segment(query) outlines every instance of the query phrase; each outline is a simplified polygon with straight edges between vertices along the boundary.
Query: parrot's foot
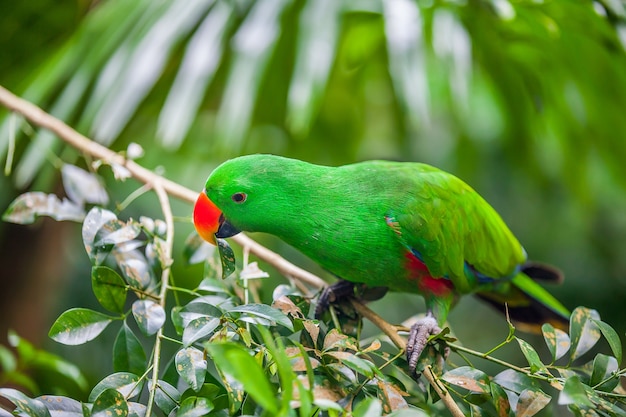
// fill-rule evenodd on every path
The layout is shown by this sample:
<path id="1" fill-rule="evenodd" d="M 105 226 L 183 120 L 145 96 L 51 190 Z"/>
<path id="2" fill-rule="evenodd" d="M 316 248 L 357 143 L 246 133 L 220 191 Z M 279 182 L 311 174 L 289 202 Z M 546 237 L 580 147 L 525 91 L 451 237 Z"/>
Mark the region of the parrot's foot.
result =
<path id="1" fill-rule="evenodd" d="M 442 331 L 433 315 L 429 314 L 427 316 L 421 319 L 412 326 L 408 338 L 406 348 L 407 359 L 411 373 L 415 373 L 418 360 L 422 352 L 426 347 L 428 339 L 431 335 L 436 335 Z"/>
<path id="2" fill-rule="evenodd" d="M 330 285 L 324 288 L 318 299 L 315 311 L 315 317 L 320 318 L 324 312 L 328 310 L 329 306 L 350 297 L 354 297 L 364 301 L 373 301 L 382 298 L 387 292 L 387 287 L 370 287 L 364 284 L 354 283 L 341 279 Z"/>
<path id="3" fill-rule="evenodd" d="M 344 280 L 340 280 L 324 288 L 319 296 L 315 310 L 315 317 L 319 319 L 324 312 L 328 310 L 329 306 L 339 300 L 354 295 L 354 283 Z"/>

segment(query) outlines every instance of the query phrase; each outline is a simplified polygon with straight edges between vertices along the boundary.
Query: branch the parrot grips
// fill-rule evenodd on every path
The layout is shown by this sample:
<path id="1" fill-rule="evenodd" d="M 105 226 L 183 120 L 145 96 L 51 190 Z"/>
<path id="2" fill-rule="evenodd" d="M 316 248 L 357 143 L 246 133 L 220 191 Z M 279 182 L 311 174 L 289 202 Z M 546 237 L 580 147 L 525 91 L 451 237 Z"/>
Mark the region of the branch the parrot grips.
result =
<path id="1" fill-rule="evenodd" d="M 218 247 L 222 269 L 222 278 L 226 278 L 235 271 L 235 259 L 233 251 L 226 241 L 220 238 L 230 237 L 240 232 L 226 221 L 221 211 L 208 197 L 204 191 L 201 192 L 196 201 L 193 212 L 193 222 L 196 230 L 200 237 L 209 243 Z"/>

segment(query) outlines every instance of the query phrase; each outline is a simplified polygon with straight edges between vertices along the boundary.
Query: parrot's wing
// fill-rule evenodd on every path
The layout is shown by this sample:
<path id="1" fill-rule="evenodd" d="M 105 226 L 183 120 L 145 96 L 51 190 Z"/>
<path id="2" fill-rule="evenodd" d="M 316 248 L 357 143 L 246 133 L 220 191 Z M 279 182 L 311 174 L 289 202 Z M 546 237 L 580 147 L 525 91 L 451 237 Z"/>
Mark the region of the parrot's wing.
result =
<path id="1" fill-rule="evenodd" d="M 417 172 L 414 190 L 407 190 L 411 197 L 406 200 L 406 206 L 392 214 L 397 224 L 404 243 L 410 250 L 426 264 L 433 277 L 446 277 L 452 280 L 457 290 L 461 292 L 470 292 L 481 282 L 513 276 L 526 258 L 525 251 L 497 213 L 481 196 L 468 185 L 456 177 L 443 171 L 434 170 Z"/>

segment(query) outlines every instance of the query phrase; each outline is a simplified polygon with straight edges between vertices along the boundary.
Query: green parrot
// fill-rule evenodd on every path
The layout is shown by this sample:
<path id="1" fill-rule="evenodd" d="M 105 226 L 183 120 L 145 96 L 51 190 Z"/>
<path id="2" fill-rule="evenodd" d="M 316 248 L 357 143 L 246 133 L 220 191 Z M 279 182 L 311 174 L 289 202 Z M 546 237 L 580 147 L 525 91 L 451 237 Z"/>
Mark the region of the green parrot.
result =
<path id="1" fill-rule="evenodd" d="M 357 284 L 419 294 L 424 297 L 427 310 L 426 316 L 411 328 L 407 345 L 408 366 L 413 371 L 430 335 L 439 333 L 450 311 L 462 294 L 474 294 L 503 312 L 507 310 L 511 320 L 522 330 L 535 331 L 545 322 L 567 330 L 569 311 L 535 281 L 561 282 L 560 271 L 546 265 L 527 262 L 526 252 L 495 210 L 471 187 L 455 176 L 426 164 L 383 161 L 369 161 L 337 167 L 322 166 L 277 156 L 260 154 L 239 157 L 225 162 L 212 172 L 194 207 L 194 224 L 201 237 L 215 245 L 215 238 L 230 237 L 242 231 L 267 233 L 277 236 L 341 279 L 323 293 L 318 304 L 325 306 L 329 301 L 354 294 L 351 284 Z"/>

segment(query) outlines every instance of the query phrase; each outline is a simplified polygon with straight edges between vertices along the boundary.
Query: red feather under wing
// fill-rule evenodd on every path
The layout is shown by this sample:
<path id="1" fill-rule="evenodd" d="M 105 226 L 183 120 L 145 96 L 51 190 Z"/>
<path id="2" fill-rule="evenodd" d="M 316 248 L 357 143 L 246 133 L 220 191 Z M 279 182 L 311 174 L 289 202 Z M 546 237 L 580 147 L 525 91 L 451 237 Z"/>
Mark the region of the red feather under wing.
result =
<path id="1" fill-rule="evenodd" d="M 449 295 L 454 289 L 454 285 L 450 280 L 443 277 L 432 277 L 426 265 L 414 254 L 410 251 L 405 253 L 405 257 L 406 261 L 405 266 L 409 273 L 408 278 L 411 280 L 415 280 L 419 288 L 420 293 L 425 296 L 428 295 L 433 295 L 437 297 L 443 297 Z"/>

